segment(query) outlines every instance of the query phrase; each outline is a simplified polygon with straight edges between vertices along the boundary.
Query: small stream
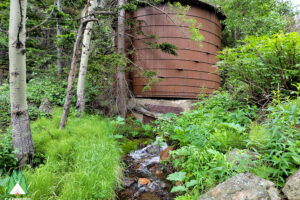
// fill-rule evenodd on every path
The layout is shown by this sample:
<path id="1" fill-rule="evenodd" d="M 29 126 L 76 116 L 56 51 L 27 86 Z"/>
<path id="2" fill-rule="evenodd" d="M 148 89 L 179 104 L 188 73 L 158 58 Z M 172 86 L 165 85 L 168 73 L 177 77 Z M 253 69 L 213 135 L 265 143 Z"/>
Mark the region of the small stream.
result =
<path id="1" fill-rule="evenodd" d="M 168 146 L 165 142 L 159 145 L 155 142 L 143 148 L 133 152 L 123 158 L 124 163 L 126 164 L 126 168 L 124 172 L 123 185 L 123 189 L 117 193 L 120 200 L 170 200 L 175 197 L 170 193 L 171 187 L 171 183 L 166 180 L 167 172 L 163 165 L 160 162 L 160 155 Z"/>

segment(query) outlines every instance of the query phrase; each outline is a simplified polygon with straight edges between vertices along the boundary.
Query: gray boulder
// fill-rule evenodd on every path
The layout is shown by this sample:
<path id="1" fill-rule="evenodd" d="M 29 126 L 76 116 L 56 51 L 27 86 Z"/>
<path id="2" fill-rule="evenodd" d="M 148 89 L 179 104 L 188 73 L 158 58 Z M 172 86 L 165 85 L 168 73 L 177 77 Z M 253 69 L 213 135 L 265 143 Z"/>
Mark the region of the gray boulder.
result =
<path id="1" fill-rule="evenodd" d="M 52 111 L 53 107 L 50 101 L 46 98 L 44 98 L 41 103 L 39 109 L 41 111 L 45 112 L 46 114 L 50 114 Z"/>
<path id="2" fill-rule="evenodd" d="M 283 192 L 289 200 L 300 200 L 300 169 L 288 178 L 286 183 L 285 184 L 283 189 L 282 190 Z"/>
<path id="3" fill-rule="evenodd" d="M 229 162 L 234 162 L 234 167 L 236 167 L 240 165 L 241 164 L 245 164 L 249 167 L 253 167 L 253 161 L 258 160 L 258 158 L 259 154 L 255 152 L 247 150 L 247 149 L 242 150 L 238 149 L 233 149 L 228 153 L 227 160 Z"/>
<path id="4" fill-rule="evenodd" d="M 280 200 L 279 192 L 275 187 L 274 183 L 271 182 L 256 176 L 250 173 L 242 173 L 228 179 L 228 180 L 218 185 L 214 188 L 210 190 L 204 195 L 200 196 L 198 200 Z"/>

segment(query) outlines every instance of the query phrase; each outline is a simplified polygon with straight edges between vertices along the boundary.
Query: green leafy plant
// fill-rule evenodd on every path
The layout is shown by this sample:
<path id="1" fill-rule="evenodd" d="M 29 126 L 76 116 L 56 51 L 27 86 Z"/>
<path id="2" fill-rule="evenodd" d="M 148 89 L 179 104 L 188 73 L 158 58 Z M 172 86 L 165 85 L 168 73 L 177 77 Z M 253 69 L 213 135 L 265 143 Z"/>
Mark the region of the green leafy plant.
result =
<path id="1" fill-rule="evenodd" d="M 27 87 L 27 94 L 29 114 L 31 120 L 35 120 L 39 117 L 46 116 L 46 114 L 42 111 L 38 109 L 40 105 L 44 99 L 48 99 L 50 103 L 54 106 L 62 106 L 64 102 L 67 84 L 66 80 L 62 80 L 54 77 L 55 76 L 49 76 L 47 77 L 36 77 L 28 82 Z M 3 129 L 9 126 L 10 122 L 10 105 L 9 84 L 5 83 L 0 88 L 0 102 L 1 100 L 0 109 L 0 124 Z M 87 83 L 86 96 L 87 109 L 92 112 L 96 112 L 92 109 L 99 95 L 99 87 L 92 85 L 91 81 Z M 76 101 L 75 96 L 72 100 L 72 104 L 74 105 Z"/>
<path id="2" fill-rule="evenodd" d="M 5 127 L 8 127 L 10 123 L 10 107 L 9 90 L 9 85 L 5 83 L 1 86 L 0 87 L 0 103 L 0 126 L 3 128 L 0 128 L 1 129 L 5 129 Z"/>
<path id="3" fill-rule="evenodd" d="M 172 193 L 181 192 L 187 191 L 188 188 L 193 186 L 197 185 L 197 180 L 192 180 L 188 181 L 185 185 L 178 185 L 173 187 L 171 191 Z M 185 180 L 186 176 L 186 172 L 177 172 L 173 173 L 169 175 L 168 174 L 167 180 L 179 182 L 183 182 Z"/>
<path id="4" fill-rule="evenodd" d="M 121 135 L 122 135 L 130 139 L 137 138 L 150 137 L 154 135 L 153 127 L 151 125 L 147 124 L 143 124 L 138 120 L 132 118 L 128 118 L 126 121 L 122 118 L 118 117 L 117 120 L 119 122 L 118 125 L 118 134 Z"/>
<path id="5" fill-rule="evenodd" d="M 251 170 L 247 166 L 250 164 L 255 167 L 261 163 L 256 163 L 248 159 L 243 159 L 238 166 L 234 166 L 234 162 L 227 161 L 227 152 L 234 148 L 245 149 L 248 137 L 247 131 L 249 131 L 252 120 L 256 118 L 258 110 L 255 106 L 249 106 L 237 101 L 227 92 L 220 92 L 213 95 L 208 98 L 204 98 L 199 102 L 194 105 L 194 110 L 183 113 L 181 117 L 174 114 L 164 115 L 161 119 L 156 122 L 157 126 L 156 131 L 170 143 L 178 148 L 170 153 L 172 157 L 169 161 L 178 172 L 169 175 L 167 180 L 176 181 L 180 181 L 181 184 L 173 187 L 172 192 L 177 192 L 188 196 L 192 199 L 197 198 L 200 192 L 204 192 L 219 183 L 236 174 Z"/>
<path id="6" fill-rule="evenodd" d="M 15 156 L 15 152 L 12 147 L 12 143 L 11 132 L 9 131 L 3 134 L 0 133 L 0 177 L 2 173 L 6 173 L 12 171 L 16 166 L 17 168 L 17 159 Z"/>
<path id="7" fill-rule="evenodd" d="M 194 105 L 197 108 L 189 112 L 185 112 L 181 117 L 177 117 L 176 115 L 166 116 L 161 120 L 157 122 L 158 124 L 157 131 L 163 136 L 178 142 L 180 146 L 192 144 L 200 148 L 210 145 L 214 146 L 219 150 L 224 152 L 230 148 L 240 148 L 245 147 L 245 142 L 242 141 L 248 136 L 244 133 L 248 130 L 252 120 L 256 117 L 257 108 L 254 106 L 247 106 L 235 100 L 226 92 L 221 92 L 221 93 L 214 95 L 209 98 Z"/>
<path id="8" fill-rule="evenodd" d="M 170 152 L 171 158 L 166 162 L 170 162 L 177 172 L 169 175 L 167 179 L 178 183 L 173 187 L 172 192 L 176 192 L 183 195 L 176 198 L 195 199 L 199 197 L 199 191 L 202 193 L 231 177 L 239 173 L 250 172 L 268 180 L 274 181 L 278 186 L 282 186 L 286 178 L 298 169 L 300 165 L 299 161 L 300 147 L 300 134 L 299 127 L 300 121 L 299 92 L 295 92 L 296 98 L 293 99 L 289 98 L 285 99 L 277 94 L 271 106 L 263 113 L 267 113 L 265 120 L 259 123 L 257 120 L 257 115 L 258 109 L 254 106 L 250 106 L 238 101 L 227 92 L 221 92 L 207 98 L 196 104 L 195 110 L 183 113 L 183 116 L 169 115 L 165 115 L 163 118 L 156 122 L 158 126 L 156 129 L 167 141 L 178 148 Z M 234 149 L 238 149 L 236 156 L 232 157 L 229 152 Z"/>
<path id="9" fill-rule="evenodd" d="M 251 101 L 258 105 L 265 107 L 271 102 L 274 97 L 273 91 L 279 91 L 286 96 L 292 95 L 297 89 L 295 85 L 300 82 L 300 37 L 299 33 L 280 33 L 270 36 L 250 36 L 243 41 L 235 48 L 227 48 L 222 51 L 219 57 L 223 60 L 218 63 L 221 68 L 222 73 L 225 75 L 226 79 L 225 87 L 233 93 L 238 98 L 243 101 Z"/>
<path id="10" fill-rule="evenodd" d="M 179 18 L 181 23 L 187 23 L 188 25 L 188 32 L 191 40 L 196 42 L 200 45 L 198 46 L 202 46 L 201 41 L 203 41 L 204 37 L 200 32 L 200 30 L 202 26 L 203 25 L 195 20 L 195 19 L 187 17 L 187 12 L 189 11 L 190 7 L 191 6 L 184 6 L 179 2 L 172 3 L 174 4 L 169 3 L 170 10 L 176 12 L 174 19 L 175 21 Z"/>
<path id="11" fill-rule="evenodd" d="M 252 35 L 258 36 L 275 34 L 282 30 L 286 30 L 287 25 L 290 23 L 289 20 L 291 18 L 296 14 L 295 11 L 294 6 L 290 0 L 283 1 L 279 0 L 267 0 L 263 1 L 257 0 L 203 0 L 217 7 L 227 16 L 223 23 L 226 25 L 223 31 L 223 43 L 227 46 L 236 46 L 237 42 L 246 38 L 247 36 Z"/>
<path id="12" fill-rule="evenodd" d="M 300 132 L 298 127 L 300 123 L 300 98 L 298 97 L 293 100 L 279 101 L 281 102 L 275 101 L 275 105 L 270 106 L 268 109 L 269 113 L 266 120 L 260 126 L 256 125 L 252 126 L 249 139 L 248 146 L 254 149 L 262 154 L 262 159 L 273 169 L 270 174 L 270 178 L 275 181 L 275 183 L 282 187 L 286 178 L 298 169 L 300 165 L 300 161 L 299 157 L 300 153 Z"/>
<path id="13" fill-rule="evenodd" d="M 180 170 L 180 172 L 176 172 L 168 176 L 168 180 L 177 181 L 181 181 L 182 183 L 181 187 L 175 187 L 173 192 L 183 191 L 187 192 L 189 188 L 190 189 L 195 192 L 196 191 L 205 191 L 208 189 L 234 175 L 239 171 L 233 168 L 233 163 L 227 162 L 226 155 L 216 150 L 212 147 L 205 147 L 201 149 L 195 146 L 188 145 L 171 152 L 172 158 L 177 158 L 170 161 L 176 169 Z"/>

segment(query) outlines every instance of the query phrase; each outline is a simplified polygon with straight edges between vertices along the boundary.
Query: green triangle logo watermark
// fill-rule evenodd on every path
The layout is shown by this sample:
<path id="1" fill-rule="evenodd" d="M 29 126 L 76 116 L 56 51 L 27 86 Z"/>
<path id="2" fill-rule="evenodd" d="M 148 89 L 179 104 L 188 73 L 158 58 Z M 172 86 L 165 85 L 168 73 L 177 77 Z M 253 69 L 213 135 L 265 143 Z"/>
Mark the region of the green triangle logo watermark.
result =
<path id="1" fill-rule="evenodd" d="M 21 170 L 18 171 L 14 170 L 14 171 L 10 177 L 7 188 L 7 194 L 16 195 L 25 195 L 29 193 L 28 188 L 26 181 L 26 179 L 24 175 L 23 175 Z"/>

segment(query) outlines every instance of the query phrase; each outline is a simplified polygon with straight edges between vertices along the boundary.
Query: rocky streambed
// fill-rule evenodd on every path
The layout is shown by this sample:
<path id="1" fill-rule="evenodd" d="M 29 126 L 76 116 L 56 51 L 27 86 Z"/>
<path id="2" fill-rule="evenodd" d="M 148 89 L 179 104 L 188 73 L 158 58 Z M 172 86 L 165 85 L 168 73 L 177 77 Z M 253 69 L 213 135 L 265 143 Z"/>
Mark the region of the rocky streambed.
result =
<path id="1" fill-rule="evenodd" d="M 167 151 L 169 146 L 165 143 L 160 143 L 155 142 L 143 148 L 136 151 L 132 152 L 123 158 L 123 162 L 127 165 L 124 172 L 123 185 L 123 189 L 117 193 L 120 200 L 157 200 L 161 199 L 165 200 L 169 200 L 174 198 L 173 194 L 170 193 L 171 187 L 171 183 L 166 180 L 166 176 L 168 175 L 168 172 L 164 166 L 160 162 L 161 157 L 163 152 Z"/>
<path id="2" fill-rule="evenodd" d="M 167 175 L 171 173 L 171 171 L 168 167 L 161 164 L 160 161 L 169 156 L 168 151 L 174 149 L 165 143 L 158 144 L 155 142 L 147 146 L 136 151 L 132 152 L 123 158 L 124 163 L 126 164 L 123 181 L 123 189 L 118 192 L 118 199 L 123 200 L 170 200 L 175 198 L 174 194 L 170 192 L 172 186 L 170 182 L 166 180 Z M 200 196 L 197 200 L 216 200 L 220 199 L 225 200 L 255 200 L 259 199 L 264 200 L 278 200 L 282 199 L 295 200 L 300 200 L 300 169 L 289 177 L 285 185 L 280 192 L 272 182 L 259 177 L 250 173 L 241 173 L 234 176 L 219 184 Z M 233 150 L 230 154 L 233 161 L 242 159 L 245 155 L 246 151 Z M 235 155 L 238 151 L 242 154 Z"/>

